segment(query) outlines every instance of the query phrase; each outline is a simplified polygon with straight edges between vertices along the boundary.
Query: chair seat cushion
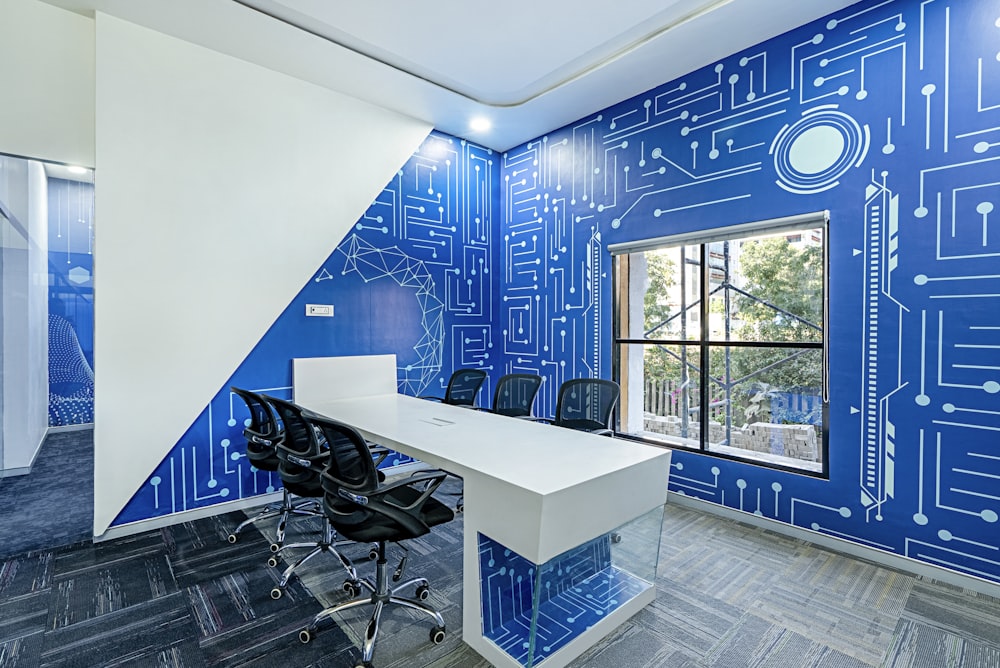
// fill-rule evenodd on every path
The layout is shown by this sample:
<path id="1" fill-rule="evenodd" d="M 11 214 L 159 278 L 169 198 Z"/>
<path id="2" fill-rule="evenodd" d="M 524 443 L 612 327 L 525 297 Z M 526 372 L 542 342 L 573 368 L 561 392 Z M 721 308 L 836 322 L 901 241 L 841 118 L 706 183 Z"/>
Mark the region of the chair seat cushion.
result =
<path id="1" fill-rule="evenodd" d="M 323 489 L 318 478 L 302 483 L 283 481 L 283 486 L 291 493 L 297 496 L 315 498 L 323 496 Z"/>
<path id="2" fill-rule="evenodd" d="M 256 469 L 266 471 L 277 471 L 280 463 L 278 458 L 273 449 L 265 453 L 255 452 L 248 447 L 247 456 L 250 462 Z"/>
<path id="3" fill-rule="evenodd" d="M 362 542 L 398 541 L 414 538 L 424 534 L 427 530 L 416 533 L 408 530 L 390 518 L 373 512 L 358 512 L 359 506 L 338 499 L 327 493 L 324 504 L 335 528 L 339 534 L 353 541 Z M 432 497 L 424 502 L 420 518 L 427 528 L 451 521 L 455 517 L 452 509 Z M 391 493 L 391 498 L 394 505 L 406 507 L 420 497 L 420 491 L 402 486 Z"/>

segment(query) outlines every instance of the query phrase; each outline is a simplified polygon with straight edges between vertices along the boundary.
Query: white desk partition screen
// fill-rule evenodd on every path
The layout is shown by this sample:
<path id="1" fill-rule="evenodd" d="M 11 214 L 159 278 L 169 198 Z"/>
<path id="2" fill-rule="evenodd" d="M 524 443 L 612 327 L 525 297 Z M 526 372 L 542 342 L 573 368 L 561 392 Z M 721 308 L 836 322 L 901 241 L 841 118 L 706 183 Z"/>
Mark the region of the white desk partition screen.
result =
<path id="1" fill-rule="evenodd" d="M 463 639 L 494 666 L 558 668 L 564 666 L 651 601 L 669 471 L 670 451 L 619 439 L 603 437 L 395 394 L 396 367 L 379 356 L 294 360 L 295 401 L 313 411 L 353 425 L 367 438 L 464 478 L 463 599 Z M 377 392 L 392 384 L 392 393 Z"/>
<path id="2" fill-rule="evenodd" d="M 378 355 L 293 359 L 293 402 L 303 406 L 310 402 L 397 393 L 396 368 L 396 356 L 392 354 Z"/>

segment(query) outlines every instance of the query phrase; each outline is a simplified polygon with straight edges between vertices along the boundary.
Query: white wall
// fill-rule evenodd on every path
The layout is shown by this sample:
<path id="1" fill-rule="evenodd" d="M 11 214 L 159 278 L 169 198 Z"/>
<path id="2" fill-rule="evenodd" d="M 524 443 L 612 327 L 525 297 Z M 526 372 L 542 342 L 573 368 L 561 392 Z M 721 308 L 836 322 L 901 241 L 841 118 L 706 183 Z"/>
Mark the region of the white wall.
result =
<path id="1" fill-rule="evenodd" d="M 103 532 L 291 300 L 429 132 L 431 126 L 330 91 L 99 13 L 96 31 L 97 200 L 95 230 L 95 536 Z"/>
<path id="2" fill-rule="evenodd" d="M 94 21 L 34 0 L 0 0 L 0 92 L 4 101 L 0 104 L 0 152 L 86 166 L 94 165 Z"/>
<path id="3" fill-rule="evenodd" d="M 40 163 L 3 157 L 0 172 L 2 198 L 21 227 L 5 226 L 2 237 L 2 342 L 3 351 L 0 372 L 2 380 L 2 467 L 5 471 L 24 472 L 33 462 L 47 429 L 48 384 L 47 367 L 47 188 L 44 170 Z"/>

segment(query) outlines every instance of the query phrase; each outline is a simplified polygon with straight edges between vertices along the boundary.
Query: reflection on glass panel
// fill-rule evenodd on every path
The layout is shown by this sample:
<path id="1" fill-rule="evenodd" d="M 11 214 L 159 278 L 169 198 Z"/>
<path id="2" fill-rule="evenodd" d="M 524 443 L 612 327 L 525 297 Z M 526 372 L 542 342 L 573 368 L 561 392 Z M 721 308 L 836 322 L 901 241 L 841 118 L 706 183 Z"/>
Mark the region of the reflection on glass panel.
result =
<path id="1" fill-rule="evenodd" d="M 637 395 L 632 387 L 630 402 L 635 401 L 637 396 L 642 396 L 643 419 L 641 429 L 629 429 L 633 434 L 682 446 L 698 448 L 700 388 L 699 382 L 701 361 L 698 346 L 649 344 L 643 346 L 643 367 L 641 395 Z"/>
<path id="2" fill-rule="evenodd" d="M 815 228 L 769 235 L 762 235 L 708 244 L 710 298 L 709 335 L 710 340 L 739 341 L 821 342 L 822 338 L 823 288 L 823 229 Z"/>
<path id="3" fill-rule="evenodd" d="M 664 508 L 658 507 L 616 529 L 568 550 L 541 564 L 536 564 L 482 533 L 478 533 L 482 634 L 522 666 L 537 666 L 602 620 L 634 600 L 651 600 L 656 577 Z"/>
<path id="4" fill-rule="evenodd" d="M 630 291 L 634 302 L 641 296 L 643 311 L 642 332 L 630 331 L 629 338 L 687 340 L 698 339 L 700 335 L 700 251 L 698 246 L 682 246 L 630 254 Z"/>
<path id="5" fill-rule="evenodd" d="M 764 461 L 820 470 L 822 454 L 822 351 L 818 349 L 750 347 L 718 347 L 711 350 L 708 371 L 714 385 L 723 390 L 725 401 L 714 408 L 709 421 L 708 449 L 715 452 L 750 457 Z"/>

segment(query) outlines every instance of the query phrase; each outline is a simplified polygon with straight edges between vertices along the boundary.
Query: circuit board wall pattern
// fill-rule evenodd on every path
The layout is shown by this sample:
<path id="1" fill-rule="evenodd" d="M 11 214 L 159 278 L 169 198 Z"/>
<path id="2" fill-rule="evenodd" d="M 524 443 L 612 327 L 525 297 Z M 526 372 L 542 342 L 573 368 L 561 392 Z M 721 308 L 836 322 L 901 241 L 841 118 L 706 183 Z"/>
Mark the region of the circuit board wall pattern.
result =
<path id="1" fill-rule="evenodd" d="M 539 410 L 551 415 L 558 383 L 574 376 L 611 376 L 611 290 L 609 244 L 829 209 L 830 338 L 829 481 L 676 450 L 670 490 L 1000 582 L 1000 539 L 996 530 L 1000 501 L 1000 250 L 1000 5 L 980 0 L 875 0 L 858 4 L 722 60 L 506 152 L 502 164 L 504 269 L 500 317 L 506 370 L 537 372 L 546 377 Z"/>
<path id="2" fill-rule="evenodd" d="M 244 405 L 228 388 L 234 386 L 291 399 L 291 359 L 297 357 L 395 353 L 398 361 L 397 378 L 401 393 L 440 395 L 453 369 L 463 365 L 490 369 L 493 364 L 493 253 L 499 198 L 495 190 L 499 181 L 497 157 L 491 151 L 434 131 L 402 167 L 344 239 L 330 239 L 332 253 L 291 302 L 228 381 L 116 519 L 115 525 L 271 492 L 281 487 L 277 474 L 253 469 L 246 459 L 242 429 L 249 416 Z M 333 304 L 334 317 L 305 317 L 305 304 Z M 391 465 L 406 459 L 396 455 L 385 463 Z"/>

